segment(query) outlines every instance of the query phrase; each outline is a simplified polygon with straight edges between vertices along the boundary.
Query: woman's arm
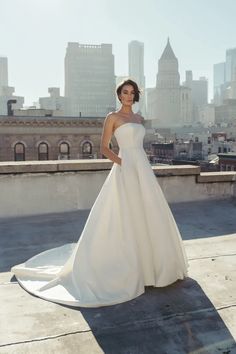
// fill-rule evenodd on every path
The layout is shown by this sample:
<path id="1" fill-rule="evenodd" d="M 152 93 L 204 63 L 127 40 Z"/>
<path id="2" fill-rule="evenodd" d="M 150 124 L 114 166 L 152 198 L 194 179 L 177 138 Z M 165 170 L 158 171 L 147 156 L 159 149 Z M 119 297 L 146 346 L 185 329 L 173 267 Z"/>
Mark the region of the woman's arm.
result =
<path id="1" fill-rule="evenodd" d="M 104 121 L 103 129 L 102 133 L 100 149 L 100 152 L 112 161 L 121 165 L 121 161 L 122 161 L 118 155 L 113 152 L 109 147 L 109 145 L 111 138 L 113 134 L 114 121 L 114 117 L 112 113 L 109 113 L 106 117 Z"/>

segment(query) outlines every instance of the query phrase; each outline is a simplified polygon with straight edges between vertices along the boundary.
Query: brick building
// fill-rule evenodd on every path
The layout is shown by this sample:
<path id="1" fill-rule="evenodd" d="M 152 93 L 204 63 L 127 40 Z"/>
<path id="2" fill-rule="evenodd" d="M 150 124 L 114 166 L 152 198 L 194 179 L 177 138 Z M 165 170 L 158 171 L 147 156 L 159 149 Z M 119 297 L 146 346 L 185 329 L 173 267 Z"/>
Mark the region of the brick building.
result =
<path id="1" fill-rule="evenodd" d="M 0 161 L 48 160 L 69 159 L 104 158 L 100 153 L 100 145 L 103 122 L 104 118 L 88 118 L 50 117 L 34 117 L 0 116 Z M 110 145 L 114 152 L 118 151 L 118 145 L 113 135 Z"/>
<path id="2" fill-rule="evenodd" d="M 220 171 L 236 171 L 236 153 L 234 152 L 229 152 L 227 153 L 220 153 L 218 154 L 219 160 L 219 167 Z"/>

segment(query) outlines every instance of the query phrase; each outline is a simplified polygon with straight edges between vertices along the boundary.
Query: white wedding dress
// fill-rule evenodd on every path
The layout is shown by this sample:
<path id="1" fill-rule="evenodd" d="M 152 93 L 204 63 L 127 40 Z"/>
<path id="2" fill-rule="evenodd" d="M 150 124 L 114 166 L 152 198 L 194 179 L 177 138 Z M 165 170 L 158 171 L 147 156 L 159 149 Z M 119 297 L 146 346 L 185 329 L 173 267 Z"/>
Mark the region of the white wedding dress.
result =
<path id="1" fill-rule="evenodd" d="M 127 122 L 118 127 L 114 133 L 120 149 L 119 154 L 122 160 L 121 165 L 114 163 L 92 207 L 78 242 L 73 244 L 67 244 L 41 253 L 33 257 L 24 263 L 13 267 L 12 271 L 23 288 L 41 298 L 58 303 L 81 307 L 96 307 L 117 304 L 133 299 L 145 292 L 144 286 L 164 287 L 187 276 L 188 263 L 183 243 L 177 225 L 157 179 L 154 174 L 143 147 L 143 140 L 145 133 L 145 129 L 143 125 L 133 122 Z"/>

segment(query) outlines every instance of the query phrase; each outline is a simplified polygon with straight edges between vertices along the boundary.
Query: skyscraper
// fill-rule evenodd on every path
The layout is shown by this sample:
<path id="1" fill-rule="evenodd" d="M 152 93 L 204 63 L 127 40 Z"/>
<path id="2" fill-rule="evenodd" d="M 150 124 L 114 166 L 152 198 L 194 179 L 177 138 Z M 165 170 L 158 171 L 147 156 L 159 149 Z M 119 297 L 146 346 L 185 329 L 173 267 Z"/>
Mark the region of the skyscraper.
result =
<path id="1" fill-rule="evenodd" d="M 6 57 L 0 57 L 0 115 L 6 115 L 7 113 L 7 104 L 8 100 L 13 99 L 17 101 L 13 106 L 13 110 L 14 109 L 22 108 L 23 106 L 24 101 L 24 97 L 14 95 L 15 88 L 13 87 L 9 87 L 8 84 L 8 58 Z"/>
<path id="2" fill-rule="evenodd" d="M 166 46 L 158 62 L 158 71 L 156 81 L 156 86 L 155 90 L 151 91 L 150 90 L 148 107 L 149 111 L 149 117 L 153 119 L 157 119 L 159 123 L 159 126 L 167 126 L 165 127 L 180 125 L 180 77 L 178 69 L 178 60 L 175 55 L 170 44 L 169 37 Z"/>
<path id="3" fill-rule="evenodd" d="M 214 80 L 214 102 L 217 106 L 218 105 L 222 104 L 223 100 L 226 79 L 225 74 L 225 62 L 221 62 L 221 63 L 214 64 L 213 68 Z"/>
<path id="4" fill-rule="evenodd" d="M 81 44 L 73 42 L 69 42 L 67 47 L 65 59 L 65 95 L 68 99 L 70 109 L 69 110 L 69 115 L 80 116 L 85 116 L 102 117 L 116 108 L 115 94 L 114 56 L 112 53 L 112 44 L 91 45 Z"/>
<path id="5" fill-rule="evenodd" d="M 166 46 L 158 62 L 158 71 L 156 81 L 156 87 L 149 90 L 148 99 L 148 118 L 154 120 L 155 127 L 172 127 L 190 124 L 192 120 L 192 102 L 191 89 L 187 86 L 180 86 L 180 77 L 178 69 L 178 60 L 173 51 L 168 37 L 168 40 Z"/>
<path id="6" fill-rule="evenodd" d="M 0 91 L 3 86 L 8 86 L 8 61 L 7 57 L 0 57 Z"/>
<path id="7" fill-rule="evenodd" d="M 140 98 L 140 102 L 135 104 L 135 106 L 136 110 L 140 111 L 142 115 L 146 115 L 145 92 L 145 86 L 144 65 L 144 43 L 134 40 L 128 44 L 128 51 L 129 73 L 129 77 L 135 81 L 136 81 L 139 87 L 141 88 L 142 92 Z"/>
<path id="8" fill-rule="evenodd" d="M 183 85 L 191 89 L 192 107 L 192 122 L 196 122 L 200 121 L 200 113 L 203 109 L 208 103 L 208 82 L 206 78 L 204 77 L 200 77 L 198 81 L 193 79 L 192 71 L 187 69 L 186 74 L 186 79 Z"/>
<path id="9" fill-rule="evenodd" d="M 226 68 L 226 83 L 228 84 L 232 81 L 233 81 L 236 70 L 236 48 L 231 48 L 233 49 L 227 49 L 226 52 L 226 65 L 225 70 Z"/>

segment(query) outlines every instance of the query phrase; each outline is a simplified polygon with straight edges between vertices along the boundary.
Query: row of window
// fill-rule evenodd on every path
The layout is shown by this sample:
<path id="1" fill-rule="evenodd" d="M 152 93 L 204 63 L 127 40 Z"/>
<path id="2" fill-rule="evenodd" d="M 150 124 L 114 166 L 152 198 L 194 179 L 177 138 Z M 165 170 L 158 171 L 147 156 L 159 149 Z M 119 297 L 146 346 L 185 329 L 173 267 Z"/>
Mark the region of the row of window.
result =
<path id="1" fill-rule="evenodd" d="M 25 146 L 23 143 L 19 142 L 14 145 L 14 160 L 17 161 L 25 161 Z M 49 147 L 47 143 L 43 142 L 41 142 L 38 146 L 38 160 L 48 160 L 49 158 Z M 61 158 L 68 159 L 70 155 L 70 147 L 68 143 L 66 142 L 61 142 L 59 146 L 59 155 Z M 84 155 L 88 155 L 92 154 L 92 144 L 88 141 L 87 141 L 82 144 L 82 154 Z"/>
<path id="2" fill-rule="evenodd" d="M 218 153 L 226 153 L 231 151 L 231 149 L 226 147 L 218 147 Z M 212 149 L 210 148 L 208 148 L 208 154 L 212 153 Z"/>
<path id="3" fill-rule="evenodd" d="M 220 171 L 236 171 L 236 165 L 226 164 L 222 164 L 221 162 L 220 167 Z"/>

